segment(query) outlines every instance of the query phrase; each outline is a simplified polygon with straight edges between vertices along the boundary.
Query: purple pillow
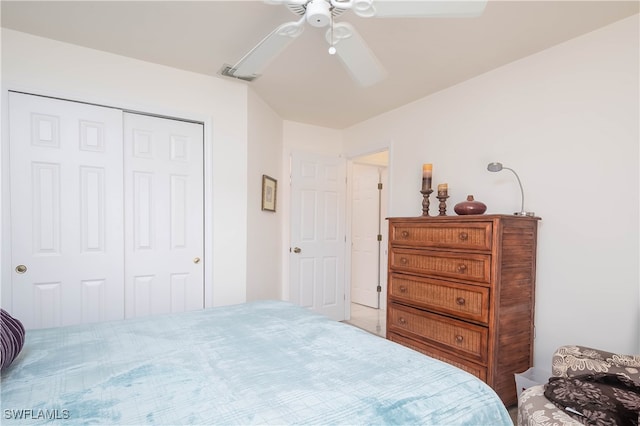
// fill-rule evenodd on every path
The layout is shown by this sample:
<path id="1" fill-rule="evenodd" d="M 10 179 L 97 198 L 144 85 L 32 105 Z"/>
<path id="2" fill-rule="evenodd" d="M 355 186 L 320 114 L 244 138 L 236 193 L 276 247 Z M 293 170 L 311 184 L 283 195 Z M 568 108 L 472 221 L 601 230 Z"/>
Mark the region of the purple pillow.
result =
<path id="1" fill-rule="evenodd" d="M 7 312 L 3 309 L 0 308 L 0 323 L 1 327 L 0 334 L 1 341 L 0 356 L 0 370 L 7 368 L 19 354 L 24 344 L 25 336 L 25 330 L 20 321 L 14 318 Z"/>

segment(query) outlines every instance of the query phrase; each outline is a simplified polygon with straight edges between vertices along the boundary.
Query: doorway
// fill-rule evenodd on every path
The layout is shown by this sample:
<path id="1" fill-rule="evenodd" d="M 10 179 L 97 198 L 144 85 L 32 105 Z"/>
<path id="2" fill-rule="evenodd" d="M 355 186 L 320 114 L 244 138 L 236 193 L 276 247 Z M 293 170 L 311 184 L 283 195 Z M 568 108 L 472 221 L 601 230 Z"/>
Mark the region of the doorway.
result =
<path id="1" fill-rule="evenodd" d="M 389 152 L 383 151 L 352 159 L 351 166 L 350 192 L 351 232 L 350 257 L 351 261 L 350 282 L 350 322 L 362 324 L 364 328 L 370 328 L 379 334 L 384 326 L 386 306 L 386 289 L 387 249 L 388 231 L 386 225 Z"/>

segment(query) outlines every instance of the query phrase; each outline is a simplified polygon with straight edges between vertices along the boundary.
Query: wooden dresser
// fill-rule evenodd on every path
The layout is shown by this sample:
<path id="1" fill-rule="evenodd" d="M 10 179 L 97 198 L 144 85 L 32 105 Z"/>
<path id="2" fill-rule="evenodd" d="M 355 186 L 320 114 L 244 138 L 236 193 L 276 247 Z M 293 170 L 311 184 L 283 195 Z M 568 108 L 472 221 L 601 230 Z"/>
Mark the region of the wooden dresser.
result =
<path id="1" fill-rule="evenodd" d="M 527 370 L 533 363 L 534 306 L 537 230 L 538 218 L 501 215 L 472 215 L 468 216 L 444 216 L 389 219 L 389 246 L 387 338 L 472 373 L 491 386 L 507 406 L 517 403 L 514 374 Z"/>

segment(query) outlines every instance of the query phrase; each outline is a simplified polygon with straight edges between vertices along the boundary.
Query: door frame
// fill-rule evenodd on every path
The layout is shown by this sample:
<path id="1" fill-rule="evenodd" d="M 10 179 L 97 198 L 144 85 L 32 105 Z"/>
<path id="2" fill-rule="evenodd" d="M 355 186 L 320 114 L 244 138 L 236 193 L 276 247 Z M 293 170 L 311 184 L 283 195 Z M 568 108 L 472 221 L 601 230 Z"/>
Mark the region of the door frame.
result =
<path id="1" fill-rule="evenodd" d="M 84 94 L 78 95 L 67 92 L 56 92 L 33 87 L 23 87 L 12 85 L 7 87 L 2 87 L 1 97 L 2 113 L 0 119 L 1 127 L 0 168 L 0 215 L 1 219 L 0 234 L 0 278 L 2 283 L 0 289 L 0 305 L 11 313 L 12 309 L 12 273 L 11 232 L 9 143 L 9 115 L 8 106 L 9 92 L 17 92 L 117 109 L 128 112 L 203 124 L 204 136 L 203 144 L 204 212 L 204 308 L 214 307 L 213 292 L 213 272 L 215 265 L 213 254 L 213 144 L 212 118 L 178 110 L 171 110 L 161 107 L 146 105 L 133 105 L 129 102 L 121 102 L 93 97 Z"/>

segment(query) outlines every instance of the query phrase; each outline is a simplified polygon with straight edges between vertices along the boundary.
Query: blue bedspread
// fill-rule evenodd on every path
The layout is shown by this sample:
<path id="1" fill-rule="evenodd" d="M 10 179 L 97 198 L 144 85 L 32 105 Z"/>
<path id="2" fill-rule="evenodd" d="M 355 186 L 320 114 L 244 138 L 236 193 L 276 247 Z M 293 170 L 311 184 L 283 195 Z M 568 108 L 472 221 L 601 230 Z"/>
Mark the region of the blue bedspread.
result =
<path id="1" fill-rule="evenodd" d="M 12 366 L 1 375 L 2 425 L 17 423 L 40 424 L 54 421 L 60 424 L 146 424 L 205 425 L 256 424 L 353 425 L 386 424 L 411 425 L 512 425 L 509 415 L 493 390 L 468 373 L 351 326 L 333 321 L 286 302 L 266 301 L 178 314 L 43 330 L 27 331 L 25 347 Z"/>

